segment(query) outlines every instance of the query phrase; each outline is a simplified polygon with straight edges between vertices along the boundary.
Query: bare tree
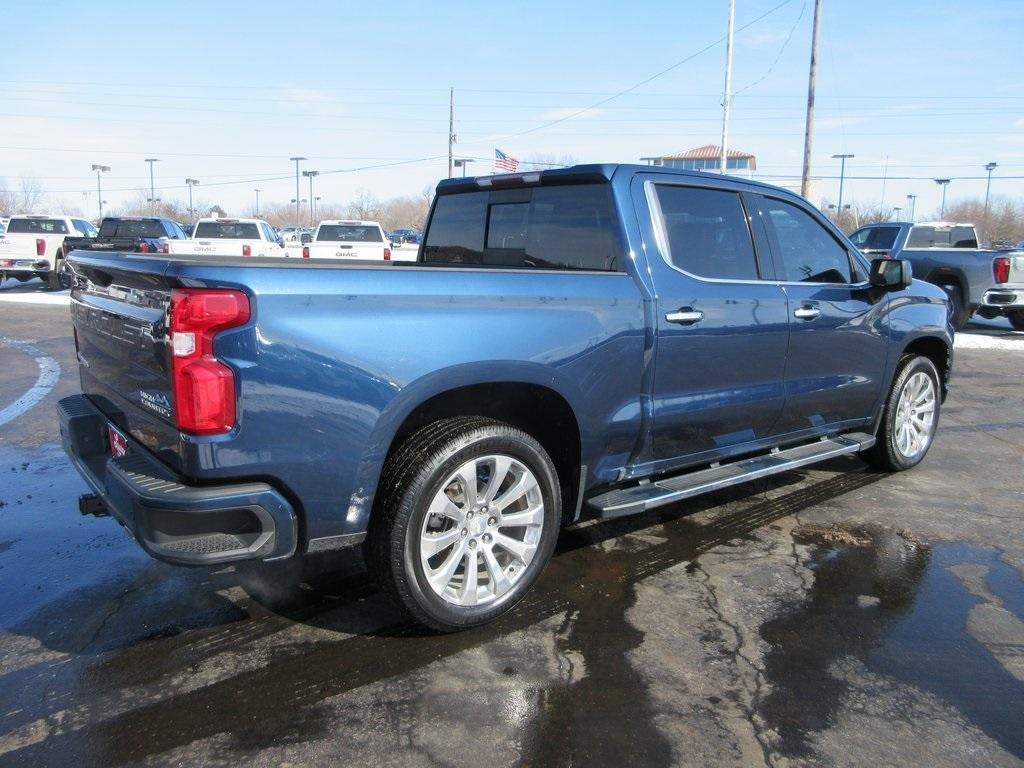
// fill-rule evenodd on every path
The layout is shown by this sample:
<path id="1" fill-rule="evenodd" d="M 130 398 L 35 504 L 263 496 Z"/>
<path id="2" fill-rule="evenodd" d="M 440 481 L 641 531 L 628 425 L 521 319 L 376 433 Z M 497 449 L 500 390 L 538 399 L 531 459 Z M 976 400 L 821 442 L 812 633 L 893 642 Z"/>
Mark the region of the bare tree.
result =
<path id="1" fill-rule="evenodd" d="M 362 220 L 376 220 L 380 214 L 381 208 L 381 204 L 373 194 L 365 188 L 361 188 L 356 191 L 356 196 L 348 205 L 347 213 L 350 218 Z"/>
<path id="2" fill-rule="evenodd" d="M 45 196 L 40 181 L 33 177 L 22 177 L 20 180 L 16 207 L 23 213 L 30 213 L 37 212 L 43 202 Z"/>

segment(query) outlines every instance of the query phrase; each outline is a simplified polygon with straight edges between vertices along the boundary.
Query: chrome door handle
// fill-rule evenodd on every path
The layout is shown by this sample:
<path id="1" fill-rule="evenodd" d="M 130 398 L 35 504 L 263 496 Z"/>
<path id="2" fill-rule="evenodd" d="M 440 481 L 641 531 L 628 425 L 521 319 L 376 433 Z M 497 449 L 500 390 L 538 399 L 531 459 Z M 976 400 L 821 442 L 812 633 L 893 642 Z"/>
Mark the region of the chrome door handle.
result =
<path id="1" fill-rule="evenodd" d="M 821 314 L 820 310 L 814 307 L 806 306 L 794 310 L 794 316 L 803 320 L 812 320 L 818 318 Z"/>
<path id="2" fill-rule="evenodd" d="M 683 325 L 693 325 L 703 320 L 704 314 L 702 311 L 692 310 L 688 308 L 684 308 L 677 311 L 668 313 L 664 316 L 667 322 Z"/>

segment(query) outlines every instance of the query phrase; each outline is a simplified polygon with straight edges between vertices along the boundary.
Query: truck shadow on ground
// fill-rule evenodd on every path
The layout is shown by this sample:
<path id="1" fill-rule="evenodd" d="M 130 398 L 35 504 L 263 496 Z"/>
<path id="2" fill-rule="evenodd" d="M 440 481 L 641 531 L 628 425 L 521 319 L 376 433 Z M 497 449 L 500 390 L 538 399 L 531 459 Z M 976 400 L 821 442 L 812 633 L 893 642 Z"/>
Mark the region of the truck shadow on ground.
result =
<path id="1" fill-rule="evenodd" d="M 224 598 L 206 601 L 203 610 L 184 621 L 168 622 L 144 636 L 117 640 L 117 631 L 103 632 L 120 621 L 116 606 L 88 643 L 70 643 L 82 664 L 64 664 L 64 680 L 46 686 L 91 696 L 114 695 L 124 687 L 155 685 L 224 652 L 241 653 L 298 622 L 308 626 L 312 638 L 267 647 L 262 665 L 194 689 L 146 699 L 134 708 L 61 730 L 10 755 L 33 765 L 64 763 L 70 755 L 91 755 L 106 765 L 137 761 L 202 739 L 227 734 L 238 751 L 300 741 L 332 733 L 331 717 L 323 701 L 378 681 L 401 676 L 560 615 L 566 617 L 559 644 L 585 658 L 588 675 L 540 693 L 524 741 L 525 763 L 671 764 L 672 751 L 655 727 L 645 683 L 624 657 L 644 639 L 625 617 L 636 598 L 635 584 L 679 563 L 692 562 L 709 549 L 751 536 L 758 528 L 884 478 L 852 460 L 821 465 L 840 472 L 821 482 L 785 490 L 806 477 L 798 473 L 782 475 L 637 517 L 594 522 L 564 531 L 555 557 L 531 594 L 511 613 L 484 627 L 449 635 L 433 635 L 408 622 L 379 598 L 365 574 L 349 573 L 338 579 L 306 582 L 296 591 L 250 589 L 253 601 L 243 608 Z M 63 696 L 52 702 L 44 699 L 20 703 L 13 723 L 5 717 L 4 730 L 47 716 L 71 703 Z M 14 631 L 32 634 L 50 648 L 65 645 L 52 633 L 53 623 L 37 617 Z M 641 546 L 596 546 L 649 528 L 657 534 Z M 21 690 L 39 670 L 24 670 L 4 677 L 7 691 Z M 237 573 L 209 578 L 208 589 L 237 582 Z M 725 504 L 728 508 L 700 524 L 690 516 Z M 160 583 L 139 589 L 190 589 L 188 583 Z M 73 594 L 69 604 L 49 606 L 51 617 L 84 598 Z M 503 674 L 517 675 L 515 665 L 508 665 Z"/>

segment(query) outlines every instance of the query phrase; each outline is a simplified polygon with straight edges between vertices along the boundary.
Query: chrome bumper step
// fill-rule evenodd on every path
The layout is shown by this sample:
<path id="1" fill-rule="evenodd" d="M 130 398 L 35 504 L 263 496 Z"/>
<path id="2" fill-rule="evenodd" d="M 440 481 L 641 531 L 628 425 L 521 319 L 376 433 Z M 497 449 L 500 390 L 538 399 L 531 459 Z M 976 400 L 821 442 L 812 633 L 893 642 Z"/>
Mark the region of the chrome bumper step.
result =
<path id="1" fill-rule="evenodd" d="M 873 446 L 876 438 L 866 433 L 849 433 L 745 459 L 661 479 L 657 481 L 602 493 L 587 500 L 587 505 L 602 517 L 615 517 L 633 514 L 740 483 L 783 472 L 843 455 L 861 452 Z"/>

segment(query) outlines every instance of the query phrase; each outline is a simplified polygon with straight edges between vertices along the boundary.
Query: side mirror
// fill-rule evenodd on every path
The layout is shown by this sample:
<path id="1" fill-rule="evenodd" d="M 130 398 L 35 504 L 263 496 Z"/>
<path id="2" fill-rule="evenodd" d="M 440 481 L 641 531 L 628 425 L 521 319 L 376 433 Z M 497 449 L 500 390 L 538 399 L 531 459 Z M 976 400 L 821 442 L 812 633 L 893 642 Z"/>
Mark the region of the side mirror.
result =
<path id="1" fill-rule="evenodd" d="M 312 235 L 308 233 L 303 233 L 300 238 L 301 244 L 307 244 L 312 242 Z"/>
<path id="2" fill-rule="evenodd" d="M 913 278 L 911 262 L 907 260 L 878 258 L 871 261 L 870 283 L 874 286 L 888 290 L 902 290 L 910 286 Z"/>

